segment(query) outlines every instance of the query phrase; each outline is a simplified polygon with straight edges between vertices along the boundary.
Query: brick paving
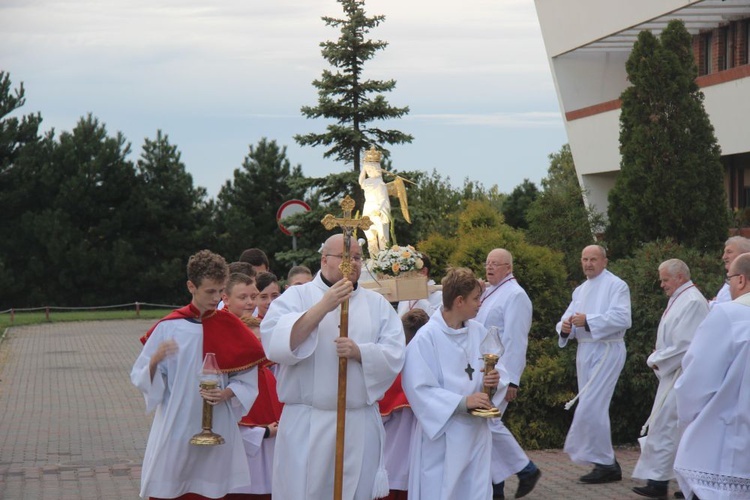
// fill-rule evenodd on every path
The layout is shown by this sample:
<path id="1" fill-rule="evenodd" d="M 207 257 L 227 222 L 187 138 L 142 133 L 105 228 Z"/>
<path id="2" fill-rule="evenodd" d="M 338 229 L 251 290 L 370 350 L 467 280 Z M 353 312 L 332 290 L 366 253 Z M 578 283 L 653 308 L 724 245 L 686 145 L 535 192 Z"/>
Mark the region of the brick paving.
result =
<path id="1" fill-rule="evenodd" d="M 138 338 L 153 322 L 148 320 L 45 324 L 9 328 L 0 342 L 0 500 L 138 500 L 141 464 L 151 418 L 145 415 L 143 399 L 129 381 L 130 369 L 140 349 Z M 629 478 L 638 456 L 637 448 L 619 448 L 616 455 L 623 468 L 624 481 L 605 485 L 581 485 L 576 480 L 589 468 L 573 465 L 561 450 L 532 451 L 528 454 L 542 469 L 543 475 L 536 489 L 526 497 L 530 500 L 555 499 L 636 499 L 630 488 L 639 483 Z M 511 499 L 518 484 L 513 476 L 506 483 L 506 496 Z"/>

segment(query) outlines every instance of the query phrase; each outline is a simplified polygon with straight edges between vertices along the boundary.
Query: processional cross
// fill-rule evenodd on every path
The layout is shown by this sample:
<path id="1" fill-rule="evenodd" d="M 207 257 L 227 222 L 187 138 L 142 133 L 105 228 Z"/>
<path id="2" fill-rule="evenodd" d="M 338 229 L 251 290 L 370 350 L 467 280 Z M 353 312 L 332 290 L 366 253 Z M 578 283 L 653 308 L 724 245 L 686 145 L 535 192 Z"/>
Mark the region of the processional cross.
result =
<path id="1" fill-rule="evenodd" d="M 354 200 L 348 194 L 340 203 L 343 213 L 343 218 L 337 218 L 330 214 L 326 215 L 321 222 L 328 231 L 338 227 L 342 229 L 344 241 L 341 263 L 339 267 L 344 277 L 350 276 L 352 269 L 352 264 L 350 252 L 351 238 L 356 229 L 365 230 L 373 224 L 367 216 L 360 218 L 352 218 L 352 212 L 355 206 Z M 342 500 L 343 488 L 344 445 L 345 427 L 347 379 L 347 358 L 339 357 L 338 384 L 336 447 L 334 485 L 334 500 Z M 340 330 L 340 338 L 348 337 L 348 310 L 349 302 L 347 298 L 341 305 Z"/>

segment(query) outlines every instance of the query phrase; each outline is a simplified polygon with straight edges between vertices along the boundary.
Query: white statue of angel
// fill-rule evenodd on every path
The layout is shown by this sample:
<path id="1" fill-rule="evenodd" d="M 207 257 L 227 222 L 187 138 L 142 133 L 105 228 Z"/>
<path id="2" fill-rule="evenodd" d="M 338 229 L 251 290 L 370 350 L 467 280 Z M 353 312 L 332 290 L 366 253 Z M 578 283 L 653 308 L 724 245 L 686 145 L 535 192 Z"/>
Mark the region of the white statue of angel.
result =
<path id="1" fill-rule="evenodd" d="M 379 251 L 387 248 L 391 216 L 390 211 L 390 204 L 387 187 L 382 177 L 380 163 L 381 153 L 373 148 L 365 153 L 362 167 L 359 178 L 359 183 L 363 190 L 365 200 L 362 215 L 368 216 L 372 224 L 365 232 L 368 244 L 368 252 L 373 259 Z"/>
<path id="2" fill-rule="evenodd" d="M 368 250 L 371 258 L 375 258 L 379 251 L 388 248 L 391 219 L 391 208 L 389 195 L 398 197 L 405 220 L 410 223 L 404 179 L 399 176 L 389 183 L 384 182 L 382 174 L 387 172 L 380 167 L 381 153 L 372 146 L 365 154 L 359 177 L 359 183 L 363 190 L 365 199 L 362 215 L 369 217 L 373 224 L 365 232 L 368 244 Z"/>

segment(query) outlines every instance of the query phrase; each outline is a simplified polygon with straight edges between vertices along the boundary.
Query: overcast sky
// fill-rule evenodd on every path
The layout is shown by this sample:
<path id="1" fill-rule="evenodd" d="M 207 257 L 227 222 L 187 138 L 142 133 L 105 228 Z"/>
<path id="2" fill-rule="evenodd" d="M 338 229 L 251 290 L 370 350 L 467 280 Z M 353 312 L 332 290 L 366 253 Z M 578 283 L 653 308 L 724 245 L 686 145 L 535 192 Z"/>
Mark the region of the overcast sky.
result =
<path id="1" fill-rule="evenodd" d="M 349 167 L 323 157 L 324 148 L 300 147 L 293 140 L 294 134 L 323 131 L 328 121 L 303 119 L 299 111 L 302 105 L 316 105 L 318 95 L 310 83 L 329 67 L 320 54 L 319 42 L 338 38 L 339 31 L 325 26 L 320 16 L 344 17 L 336 0 L 1 0 L 0 4 L 0 69 L 9 72 L 14 85 L 24 82 L 27 100 L 19 115 L 39 111 L 43 118 L 43 130 L 69 131 L 89 112 L 105 124 L 111 136 L 120 130 L 132 144 L 132 161 L 138 160 L 145 138 L 153 139 L 160 128 L 178 148 L 196 185 L 206 187 L 213 198 L 241 164 L 251 145 L 266 137 L 288 147 L 287 157 L 308 176 L 323 176 Z M 557 151 L 567 141 L 543 44 L 533 0 L 367 0 L 367 15 L 386 15 L 385 22 L 370 32 L 370 38 L 385 40 L 390 44 L 365 66 L 365 78 L 397 80 L 397 88 L 385 96 L 393 106 L 410 106 L 408 117 L 384 124 L 414 135 L 413 144 L 391 147 L 394 167 L 403 170 L 435 170 L 458 186 L 466 177 L 507 193 L 527 178 L 538 184 L 546 174 L 549 154 Z"/>

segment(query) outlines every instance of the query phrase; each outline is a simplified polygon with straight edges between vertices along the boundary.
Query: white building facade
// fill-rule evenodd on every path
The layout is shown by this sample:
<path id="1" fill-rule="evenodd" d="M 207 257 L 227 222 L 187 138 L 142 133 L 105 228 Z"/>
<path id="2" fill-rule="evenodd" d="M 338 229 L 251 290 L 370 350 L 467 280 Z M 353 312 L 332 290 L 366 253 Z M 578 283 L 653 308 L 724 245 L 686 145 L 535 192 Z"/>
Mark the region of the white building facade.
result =
<path id="1" fill-rule="evenodd" d="M 744 124 L 750 116 L 750 0 L 534 0 L 579 181 L 586 191 L 587 202 L 606 214 L 608 192 L 613 187 L 620 166 L 619 133 L 620 95 L 628 85 L 625 65 L 639 32 L 648 29 L 657 37 L 672 19 L 682 19 L 693 38 L 693 51 L 699 70 L 697 82 L 705 96 L 704 105 L 712 123 L 721 149 L 725 175 L 725 185 L 730 208 L 741 211 L 750 206 L 750 128 Z"/>

